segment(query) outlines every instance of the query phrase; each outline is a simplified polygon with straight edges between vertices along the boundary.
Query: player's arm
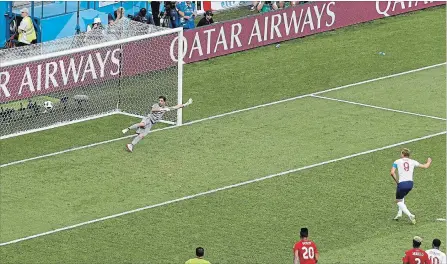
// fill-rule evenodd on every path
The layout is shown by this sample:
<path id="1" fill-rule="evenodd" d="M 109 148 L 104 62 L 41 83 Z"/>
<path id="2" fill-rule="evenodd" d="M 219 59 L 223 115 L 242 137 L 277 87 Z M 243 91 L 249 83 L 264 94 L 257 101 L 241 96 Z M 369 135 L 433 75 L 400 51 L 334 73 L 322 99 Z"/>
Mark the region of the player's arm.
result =
<path id="1" fill-rule="evenodd" d="M 428 158 L 426 163 L 424 164 L 419 164 L 417 167 L 426 169 L 429 168 L 432 162 L 432 159 L 430 158 Z"/>
<path id="2" fill-rule="evenodd" d="M 315 243 L 313 241 L 312 243 L 313 249 L 315 254 L 314 257 L 315 263 L 318 263 L 319 257 L 319 252 Z"/>
<path id="3" fill-rule="evenodd" d="M 168 107 L 170 111 L 171 110 L 175 110 L 185 107 L 185 105 L 184 104 L 180 104 L 172 107 Z"/>
<path id="4" fill-rule="evenodd" d="M 164 107 L 165 111 L 176 110 L 180 108 L 183 108 L 191 104 L 193 103 L 191 102 L 193 102 L 191 98 L 187 101 L 187 102 L 183 104 L 179 104 L 173 107 L 169 107 L 165 108 Z"/>
<path id="5" fill-rule="evenodd" d="M 404 254 L 406 255 L 402 258 L 403 264 L 410 264 L 410 262 L 407 254 Z"/>
<path id="6" fill-rule="evenodd" d="M 395 163 L 394 162 L 390 172 L 391 177 L 393 178 L 396 183 L 398 183 L 397 177 L 396 176 L 396 172 L 397 164 Z"/>
<path id="7" fill-rule="evenodd" d="M 299 264 L 299 253 L 298 249 L 295 249 L 294 252 L 294 264 Z"/>

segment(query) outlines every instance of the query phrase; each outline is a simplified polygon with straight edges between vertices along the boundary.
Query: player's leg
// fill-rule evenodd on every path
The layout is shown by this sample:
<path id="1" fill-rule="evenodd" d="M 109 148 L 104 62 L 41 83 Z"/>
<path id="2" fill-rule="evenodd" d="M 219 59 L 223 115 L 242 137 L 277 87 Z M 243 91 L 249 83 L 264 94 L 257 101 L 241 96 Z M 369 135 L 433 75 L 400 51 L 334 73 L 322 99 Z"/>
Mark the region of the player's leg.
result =
<path id="1" fill-rule="evenodd" d="M 395 218 L 393 219 L 395 220 L 399 220 L 402 216 L 402 210 L 398 205 L 398 212 Z M 402 202 L 404 202 L 404 199 L 402 199 Z"/>
<path id="2" fill-rule="evenodd" d="M 153 124 L 150 122 L 148 122 L 148 123 L 145 127 L 142 133 L 138 134 L 136 137 L 135 136 L 131 143 L 126 145 L 127 149 L 131 152 L 133 151 L 133 147 L 137 144 L 149 133 L 151 129 Z"/>
<path id="3" fill-rule="evenodd" d="M 128 132 L 128 131 L 132 129 L 135 130 L 139 129 L 140 127 L 144 127 L 145 125 L 145 119 L 144 119 L 139 123 L 137 123 L 129 127 L 122 130 L 123 135 L 124 134 Z"/>
<path id="4" fill-rule="evenodd" d="M 394 219 L 395 220 L 399 220 L 402 216 L 402 212 L 403 212 L 401 208 L 398 203 L 398 202 L 402 201 L 403 203 L 404 199 L 404 195 L 405 196 L 403 192 L 402 191 L 402 185 L 398 184 L 396 187 L 396 204 L 398 208 L 398 212 Z"/>
<path id="5" fill-rule="evenodd" d="M 412 182 L 402 182 L 398 184 L 398 187 L 396 193 L 396 202 L 400 210 L 408 216 L 413 224 L 417 223 L 415 222 L 415 216 L 411 213 L 407 207 L 404 202 L 404 198 L 411 190 L 413 186 Z"/>
<path id="6" fill-rule="evenodd" d="M 408 216 L 411 217 L 412 215 L 411 213 L 405 204 L 402 199 L 396 199 L 396 202 L 400 210 Z"/>

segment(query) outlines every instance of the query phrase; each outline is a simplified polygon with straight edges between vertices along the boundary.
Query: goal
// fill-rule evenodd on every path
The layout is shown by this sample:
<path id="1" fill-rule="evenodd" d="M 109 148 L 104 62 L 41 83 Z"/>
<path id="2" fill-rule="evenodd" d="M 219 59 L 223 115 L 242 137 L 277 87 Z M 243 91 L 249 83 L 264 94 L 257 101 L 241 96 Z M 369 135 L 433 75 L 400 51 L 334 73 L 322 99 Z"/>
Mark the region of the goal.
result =
<path id="1" fill-rule="evenodd" d="M 158 101 L 158 96 L 163 95 L 167 97 L 168 105 L 182 104 L 182 81 L 183 59 L 174 60 L 183 50 L 183 41 L 176 41 L 183 38 L 182 28 L 168 29 L 124 19 L 105 29 L 96 29 L 70 37 L 23 47 L 0 51 L 0 139 L 11 137 L 116 114 L 121 114 L 139 117 L 146 116 L 150 110 L 151 105 Z M 165 113 L 164 122 L 173 125 L 182 125 L 182 109 Z"/>

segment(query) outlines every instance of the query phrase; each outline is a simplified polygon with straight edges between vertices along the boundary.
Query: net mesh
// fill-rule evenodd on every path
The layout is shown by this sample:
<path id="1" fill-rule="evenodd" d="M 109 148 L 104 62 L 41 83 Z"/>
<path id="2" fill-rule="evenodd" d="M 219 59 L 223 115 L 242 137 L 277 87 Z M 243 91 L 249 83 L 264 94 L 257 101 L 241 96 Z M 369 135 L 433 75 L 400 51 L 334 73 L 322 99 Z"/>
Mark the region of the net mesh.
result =
<path id="1" fill-rule="evenodd" d="M 179 33 L 170 33 L 131 42 L 132 37 L 150 34 L 167 29 L 124 19 L 105 29 L 95 29 L 76 36 L 30 46 L 5 50 L 0 53 L 1 63 L 40 55 L 48 55 L 46 59 L 2 67 L 0 71 L 0 137 L 29 130 L 38 129 L 58 124 L 121 112 L 146 117 L 152 104 L 158 102 L 158 96 L 163 95 L 168 98 L 168 103 L 176 104 L 178 91 L 178 71 L 177 62 L 172 61 L 171 56 L 177 56 L 177 48 L 170 47 Z M 110 41 L 127 39 L 122 44 L 112 45 L 54 57 L 50 53 L 72 50 Z M 176 111 L 166 113 L 164 119 L 176 123 Z"/>

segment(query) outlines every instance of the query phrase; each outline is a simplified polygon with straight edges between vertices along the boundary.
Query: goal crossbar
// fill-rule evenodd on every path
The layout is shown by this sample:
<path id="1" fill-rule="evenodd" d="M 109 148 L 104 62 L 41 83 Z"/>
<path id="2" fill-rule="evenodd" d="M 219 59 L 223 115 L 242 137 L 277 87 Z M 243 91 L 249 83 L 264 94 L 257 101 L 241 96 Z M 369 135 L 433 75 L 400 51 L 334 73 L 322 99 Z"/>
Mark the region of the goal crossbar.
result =
<path id="1" fill-rule="evenodd" d="M 177 104 L 182 104 L 183 88 L 182 84 L 184 43 L 183 42 L 183 28 L 166 29 L 153 28 L 158 31 L 141 34 L 143 35 L 130 36 L 98 43 L 94 43 L 81 47 L 77 47 L 70 49 L 63 49 L 55 51 L 49 51 L 45 52 L 44 46 L 39 47 L 36 45 L 45 45 L 43 44 L 36 44 L 34 52 L 36 52 L 28 57 L 22 57 L 18 52 L 18 59 L 7 59 L 0 57 L 0 72 L 7 67 L 22 67 L 27 66 L 33 62 L 45 61 L 52 59 L 69 55 L 76 56 L 76 54 L 107 48 L 113 46 L 121 46 L 130 43 L 138 43 L 139 40 L 146 44 L 148 39 L 166 36 L 176 34 L 170 37 L 174 42 L 176 38 L 178 60 L 170 62 L 177 66 L 175 71 L 177 75 L 175 79 L 177 83 L 176 92 L 177 98 L 172 97 L 173 101 L 177 100 Z M 141 118 L 143 116 L 141 110 L 136 112 L 123 110 L 118 103 L 117 105 L 101 113 L 91 113 L 75 119 L 69 120 L 54 120 L 54 122 L 43 127 L 36 126 L 35 128 L 30 127 L 25 130 L 17 130 L 5 135 L 0 134 L 0 140 L 59 127 L 113 115 L 120 114 L 128 116 Z M 176 116 L 176 121 L 162 120 L 160 122 L 172 125 L 182 125 L 182 109 L 180 108 L 172 115 Z M 158 98 L 153 98 L 154 94 L 150 96 L 146 93 L 146 100 L 154 100 Z M 2 52 L 11 58 L 14 53 L 7 54 L 8 50 Z M 161 44 L 172 45 L 173 42 L 169 43 L 166 42 Z M 161 87 L 155 85 L 156 90 Z M 120 92 L 126 94 L 125 89 Z M 154 45 L 159 45 L 156 41 Z M 154 55 L 149 53 L 147 56 Z M 44 92 L 42 95 L 46 95 Z"/>

